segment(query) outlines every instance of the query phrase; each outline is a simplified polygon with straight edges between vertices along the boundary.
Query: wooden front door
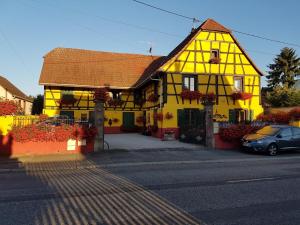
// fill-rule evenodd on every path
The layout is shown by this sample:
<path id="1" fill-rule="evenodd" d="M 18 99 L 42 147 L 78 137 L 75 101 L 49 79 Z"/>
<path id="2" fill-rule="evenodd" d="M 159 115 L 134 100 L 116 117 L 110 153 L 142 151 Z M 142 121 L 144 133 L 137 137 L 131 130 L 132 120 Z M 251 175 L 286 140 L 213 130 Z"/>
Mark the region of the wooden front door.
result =
<path id="1" fill-rule="evenodd" d="M 179 140 L 183 142 L 192 143 L 204 144 L 205 142 L 205 114 L 204 110 L 194 109 L 179 109 L 178 112 L 178 116 L 179 136 Z"/>
<path id="2" fill-rule="evenodd" d="M 134 116 L 134 112 L 123 112 L 123 129 L 126 130 L 133 130 L 135 126 Z"/>

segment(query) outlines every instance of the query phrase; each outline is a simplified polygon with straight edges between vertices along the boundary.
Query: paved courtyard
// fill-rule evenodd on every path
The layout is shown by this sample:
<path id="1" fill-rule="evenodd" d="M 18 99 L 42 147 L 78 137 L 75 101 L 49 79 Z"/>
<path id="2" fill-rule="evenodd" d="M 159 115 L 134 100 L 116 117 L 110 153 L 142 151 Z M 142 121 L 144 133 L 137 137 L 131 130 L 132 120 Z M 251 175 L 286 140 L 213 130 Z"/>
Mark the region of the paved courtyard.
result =
<path id="1" fill-rule="evenodd" d="M 126 133 L 124 134 L 106 134 L 105 137 L 105 141 L 109 142 L 110 149 L 122 149 L 129 150 L 150 149 L 173 149 L 177 148 L 186 149 L 203 149 L 204 147 L 205 146 L 179 142 L 178 140 L 170 141 L 162 141 L 161 139 L 149 136 L 145 136 L 137 133 Z"/>

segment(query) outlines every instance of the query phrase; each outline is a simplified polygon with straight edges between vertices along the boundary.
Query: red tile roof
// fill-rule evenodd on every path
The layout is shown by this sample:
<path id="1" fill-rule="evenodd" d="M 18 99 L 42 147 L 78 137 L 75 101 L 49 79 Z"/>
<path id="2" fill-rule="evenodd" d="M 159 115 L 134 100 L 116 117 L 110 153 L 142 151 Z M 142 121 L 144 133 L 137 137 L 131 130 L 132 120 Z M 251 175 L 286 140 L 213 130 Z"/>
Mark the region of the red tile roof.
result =
<path id="1" fill-rule="evenodd" d="M 199 27 L 201 27 L 201 31 L 202 30 L 217 31 L 222 32 L 230 33 L 231 31 L 225 27 L 214 20 L 212 19 L 208 19 Z"/>
<path id="2" fill-rule="evenodd" d="M 151 76 L 155 74 L 164 64 L 173 59 L 183 51 L 185 46 L 190 43 L 193 39 L 201 30 L 216 31 L 228 33 L 234 38 L 230 30 L 226 28 L 212 19 L 207 19 L 207 20 L 196 29 L 195 29 L 167 56 L 153 56 L 137 54 L 119 53 L 96 51 L 68 48 L 56 48 L 54 49 L 44 56 L 44 62 L 39 82 L 41 85 L 58 86 L 62 86 L 91 87 L 89 88 L 108 86 L 112 88 L 134 88 L 142 85 L 151 79 Z M 251 60 L 241 46 L 237 43 L 238 45 L 245 54 L 248 59 L 256 69 L 258 73 L 262 75 L 260 71 Z"/>
<path id="3" fill-rule="evenodd" d="M 26 95 L 19 89 L 8 80 L 5 77 L 1 76 L 0 77 L 0 86 L 1 86 L 9 92 L 14 96 L 18 98 L 20 98 L 24 100 L 32 102 L 32 99 Z"/>
<path id="4" fill-rule="evenodd" d="M 40 78 L 39 83 L 43 85 L 57 85 L 66 86 L 89 87 L 98 87 L 109 86 L 112 88 L 130 88 L 136 85 L 137 82 L 141 82 L 142 78 L 147 76 L 153 72 L 157 67 L 158 62 L 160 62 L 163 57 L 157 56 L 150 56 L 137 54 L 117 53 L 96 51 L 68 48 L 56 48 L 44 56 L 44 62 Z"/>

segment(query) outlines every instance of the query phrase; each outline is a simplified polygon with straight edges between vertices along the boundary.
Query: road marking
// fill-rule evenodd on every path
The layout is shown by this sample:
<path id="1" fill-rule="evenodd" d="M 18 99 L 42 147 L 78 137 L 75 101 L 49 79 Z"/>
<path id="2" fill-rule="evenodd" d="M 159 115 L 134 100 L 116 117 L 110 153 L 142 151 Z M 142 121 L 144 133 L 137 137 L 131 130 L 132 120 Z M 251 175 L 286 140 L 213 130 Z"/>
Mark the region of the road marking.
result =
<path id="1" fill-rule="evenodd" d="M 266 177 L 264 178 L 258 178 L 248 179 L 232 180 L 226 182 L 229 183 L 235 183 L 250 182 L 260 181 L 267 180 L 274 180 L 279 178 L 277 177 Z"/>

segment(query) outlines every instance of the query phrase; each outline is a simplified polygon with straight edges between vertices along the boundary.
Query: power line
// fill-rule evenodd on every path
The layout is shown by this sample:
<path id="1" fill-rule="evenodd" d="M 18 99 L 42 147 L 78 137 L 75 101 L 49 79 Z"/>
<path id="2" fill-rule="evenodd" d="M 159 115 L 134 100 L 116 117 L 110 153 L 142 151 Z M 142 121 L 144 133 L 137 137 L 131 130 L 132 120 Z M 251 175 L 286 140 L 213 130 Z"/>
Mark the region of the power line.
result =
<path id="1" fill-rule="evenodd" d="M 68 10 L 74 13 L 91 16 L 104 21 L 121 25 L 132 27 L 136 29 L 145 30 L 151 32 L 159 33 L 164 35 L 183 38 L 186 36 L 175 34 L 173 34 L 154 29 L 134 24 L 131 24 L 123 21 L 107 18 L 100 16 L 96 15 L 92 15 L 89 13 L 85 11 L 76 9 L 73 9 L 69 7 L 68 8 L 59 6 L 57 4 L 55 5 L 47 2 L 46 6 L 57 9 L 59 8 L 63 10 Z M 100 32 L 88 26 L 76 23 L 73 21 L 72 23 L 82 28 L 98 34 L 100 34 Z M 260 54 L 271 55 L 275 56 L 275 54 L 263 52 L 261 51 L 252 50 L 248 50 L 246 51 L 258 53 Z M 195 22 L 193 17 L 186 17 L 187 19 L 192 20 Z M 142 4 L 142 2 L 136 0 L 132 0 L 134 1 Z M 101 32 L 101 36 L 105 36 L 105 35 Z M 32 0 L 30 1 L 34 2 L 37 0 Z M 173 14 L 177 16 L 181 14 Z M 150 4 L 144 3 L 148 6 Z M 197 20 L 197 22 L 202 22 L 198 20 Z M 71 22 L 69 18 L 67 19 Z M 110 37 L 113 38 L 114 40 L 114 37 Z M 22 3 L 25 4 L 25 2 Z M 32 4 L 31 7 L 33 7 Z M 130 44 L 133 46 L 131 43 Z"/>
<path id="2" fill-rule="evenodd" d="M 193 22 L 201 22 L 198 19 L 187 16 L 174 12 L 164 9 L 157 7 L 141 1 L 135 0 L 133 0 L 133 1 L 146 6 L 162 11 L 173 15 L 181 17 L 186 19 L 193 20 Z"/>
<path id="3" fill-rule="evenodd" d="M 231 29 L 233 32 L 248 36 L 268 41 L 292 46 L 300 48 L 300 45 L 298 44 L 282 41 L 265 37 L 258 35 L 245 32 L 236 30 L 235 29 Z M 139 4 L 141 4 L 147 7 L 148 7 L 164 12 L 177 16 L 187 19 L 191 20 L 194 22 L 201 22 L 201 20 L 191 17 L 177 13 L 173 11 L 167 10 L 144 2 L 136 0 L 131 0 Z"/>

